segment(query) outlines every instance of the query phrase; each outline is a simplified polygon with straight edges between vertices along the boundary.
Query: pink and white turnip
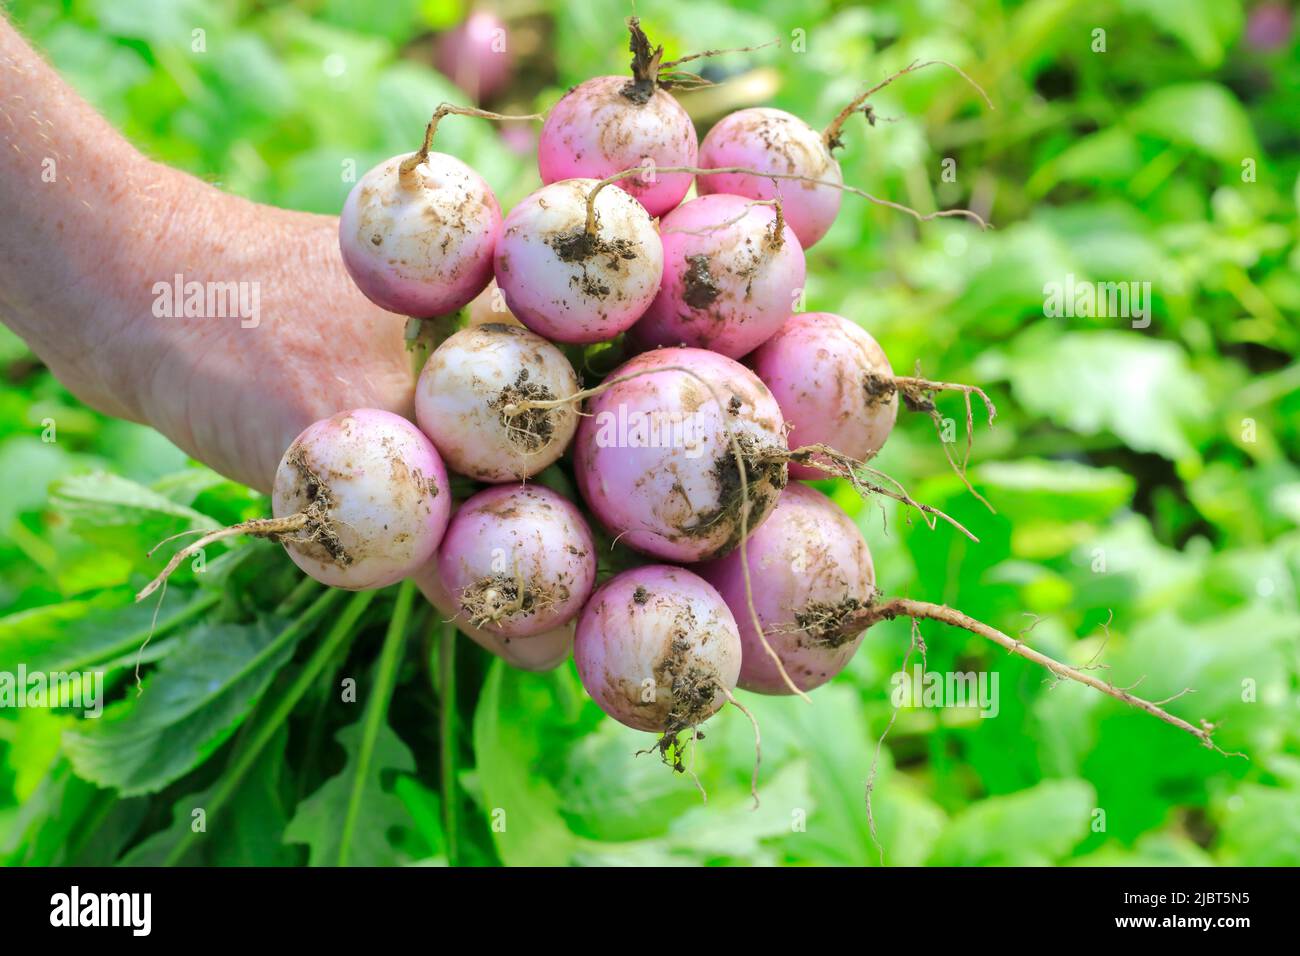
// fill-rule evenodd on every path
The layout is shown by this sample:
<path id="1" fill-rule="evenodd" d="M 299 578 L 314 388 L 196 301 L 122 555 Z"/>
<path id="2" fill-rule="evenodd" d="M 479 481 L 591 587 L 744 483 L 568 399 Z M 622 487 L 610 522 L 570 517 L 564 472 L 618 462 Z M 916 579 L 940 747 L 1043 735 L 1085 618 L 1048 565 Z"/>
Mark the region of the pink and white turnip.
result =
<path id="1" fill-rule="evenodd" d="M 641 166 L 664 167 L 695 166 L 699 141 L 689 116 L 673 96 L 652 80 L 642 83 L 624 76 L 604 76 L 591 79 L 573 88 L 551 109 L 543 126 L 538 146 L 538 163 L 542 181 L 548 184 L 571 178 L 603 179 L 630 168 Z M 633 176 L 619 181 L 619 185 L 641 202 L 651 216 L 661 216 L 679 204 L 691 185 L 691 174 L 679 172 Z"/>
<path id="2" fill-rule="evenodd" d="M 740 541 L 746 513 L 750 531 L 761 525 L 787 481 L 785 430 L 779 407 L 759 378 L 737 362 L 711 351 L 668 347 L 641 354 L 609 374 L 605 390 L 591 400 L 575 439 L 575 470 L 581 494 L 592 511 L 619 541 L 658 558 L 679 561 L 697 561 L 725 554 Z M 749 494 L 746 503 L 732 437 L 745 465 Z"/>
<path id="3" fill-rule="evenodd" d="M 507 414 L 514 404 L 527 399 L 545 401 L 569 397 L 579 389 L 578 381 L 570 362 L 556 346 L 521 326 L 496 323 L 467 327 L 450 336 L 431 355 L 418 379 L 415 399 L 417 420 L 452 470 L 486 483 L 520 480 L 536 474 L 560 458 L 576 431 L 578 416 L 575 405 L 530 409 L 518 415 Z"/>
<path id="4" fill-rule="evenodd" d="M 445 468 L 434 446 L 412 423 L 397 415 L 377 409 L 356 409 L 312 424 L 297 437 L 283 456 L 275 477 L 272 495 L 273 513 L 278 520 L 299 515 L 308 517 L 301 529 L 277 535 L 294 562 L 306 573 L 324 584 L 354 590 L 382 587 L 406 577 L 433 555 L 447 526 L 451 498 Z"/>
<path id="5" fill-rule="evenodd" d="M 705 168 L 735 167 L 842 184 L 842 171 L 819 132 L 794 115 L 774 108 L 749 108 L 729 114 L 712 127 L 700 145 L 698 165 Z M 702 194 L 725 193 L 756 199 L 782 198 L 786 219 L 805 251 L 821 239 L 833 224 L 841 204 L 841 191 L 833 186 L 787 179 L 776 180 L 749 173 L 720 172 L 697 175 L 697 190 Z"/>
<path id="6" fill-rule="evenodd" d="M 582 685 L 605 714 L 634 729 L 672 736 L 699 725 L 724 705 L 741 669 L 741 641 L 732 613 L 714 588 L 689 570 L 665 565 L 649 565 L 621 572 L 598 589 L 582 612 L 575 632 L 574 657 Z"/>
<path id="7" fill-rule="evenodd" d="M 478 492 L 460 506 L 449 526 L 438 553 L 438 575 L 465 619 L 473 626 L 509 638 L 529 637 L 551 631 L 574 619 L 591 593 L 596 571 L 595 546 L 585 520 L 571 502 L 546 487 L 530 485 L 497 486 Z"/>
<path id="8" fill-rule="evenodd" d="M 803 291 L 806 261 L 796 236 L 782 221 L 774 207 L 736 196 L 718 194 L 700 197 L 680 206 L 660 222 L 664 259 L 664 275 L 659 292 L 630 335 L 642 347 L 679 344 L 710 349 L 734 359 L 743 356 L 771 337 L 786 320 Z"/>
<path id="9" fill-rule="evenodd" d="M 866 462 L 880 450 L 892 430 L 898 410 L 898 397 L 891 366 L 882 348 L 870 334 L 852 321 L 831 313 L 815 312 L 795 315 L 749 358 L 750 365 L 771 391 L 791 428 L 788 440 L 792 448 L 823 443 L 856 460 Z M 827 477 L 825 471 L 792 461 L 790 476 L 802 479 Z"/>
<path id="10" fill-rule="evenodd" d="M 410 155 L 394 156 L 367 172 L 355 185 L 346 199 L 339 221 L 340 248 L 346 268 L 359 289 L 374 303 L 391 312 L 426 319 L 454 312 L 474 299 L 492 278 L 492 258 L 501 230 L 501 214 L 496 198 L 483 178 L 458 158 L 430 151 L 416 164 Z"/>
<path id="11" fill-rule="evenodd" d="M 511 312 L 527 327 L 555 342 L 591 343 L 609 340 L 632 325 L 644 312 L 657 293 L 663 270 L 663 251 L 656 226 L 645 209 L 627 193 L 613 184 L 598 191 L 594 204 L 595 216 L 589 231 L 587 198 L 598 183 L 590 179 L 572 179 L 548 185 L 525 198 L 506 218 L 495 255 L 495 278 Z"/>
<path id="12" fill-rule="evenodd" d="M 780 658 L 786 672 L 799 690 L 808 691 L 825 683 L 845 667 L 861 643 L 862 628 L 855 625 L 855 616 L 874 599 L 874 570 L 867 544 L 851 519 L 825 495 L 805 485 L 793 482 L 783 491 L 773 513 L 745 542 L 755 609 L 767 641 Z M 727 556 L 692 568 L 719 591 L 738 623 L 743 650 L 739 687 L 766 694 L 786 694 L 791 692 L 760 639 L 747 604 L 741 553 L 735 550 Z"/>
<path id="13" fill-rule="evenodd" d="M 476 101 L 482 102 L 493 97 L 507 86 L 511 77 L 513 57 L 506 24 L 490 11 L 478 10 L 470 13 L 461 24 L 441 34 L 435 42 L 434 61 L 436 67 Z"/>

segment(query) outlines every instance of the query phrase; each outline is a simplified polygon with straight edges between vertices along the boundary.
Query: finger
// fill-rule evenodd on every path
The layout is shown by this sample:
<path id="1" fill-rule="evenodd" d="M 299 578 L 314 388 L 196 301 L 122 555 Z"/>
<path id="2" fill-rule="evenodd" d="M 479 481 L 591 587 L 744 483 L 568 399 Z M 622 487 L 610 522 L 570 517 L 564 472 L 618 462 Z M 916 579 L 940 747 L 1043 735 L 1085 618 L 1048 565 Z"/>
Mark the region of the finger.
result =
<path id="1" fill-rule="evenodd" d="M 573 622 L 537 636 L 509 639 L 471 626 L 462 616 L 455 621 L 457 629 L 488 651 L 500 657 L 512 666 L 535 672 L 551 670 L 560 665 L 570 654 L 574 631 Z M 413 575 L 413 579 L 426 597 L 446 620 L 456 618 L 459 610 L 444 586 L 437 572 L 436 561 L 430 561 Z"/>

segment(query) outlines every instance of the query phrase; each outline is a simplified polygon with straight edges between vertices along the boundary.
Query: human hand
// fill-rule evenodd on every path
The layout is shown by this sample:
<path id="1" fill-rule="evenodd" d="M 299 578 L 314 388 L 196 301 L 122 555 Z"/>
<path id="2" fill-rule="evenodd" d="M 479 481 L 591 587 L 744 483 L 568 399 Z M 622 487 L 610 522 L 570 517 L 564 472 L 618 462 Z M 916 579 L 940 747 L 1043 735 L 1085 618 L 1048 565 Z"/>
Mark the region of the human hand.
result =
<path id="1" fill-rule="evenodd" d="M 146 159 L 124 141 L 0 20 L 0 127 L 12 148 L 0 151 L 0 194 L 14 213 L 0 229 L 0 317 L 18 332 L 76 396 L 101 411 L 150 425 L 217 472 L 267 492 L 282 454 L 299 432 L 313 422 L 350 408 L 374 407 L 411 417 L 415 374 L 403 335 L 405 319 L 375 307 L 358 292 L 346 274 L 338 249 L 337 219 L 255 204 Z M 572 630 L 509 642 L 466 626 L 467 635 L 516 666 L 542 670 L 566 657 Z M 426 596 L 450 618 L 455 610 L 430 564 L 415 577 Z M 187 311 L 184 299 L 197 290 L 204 300 Z"/>

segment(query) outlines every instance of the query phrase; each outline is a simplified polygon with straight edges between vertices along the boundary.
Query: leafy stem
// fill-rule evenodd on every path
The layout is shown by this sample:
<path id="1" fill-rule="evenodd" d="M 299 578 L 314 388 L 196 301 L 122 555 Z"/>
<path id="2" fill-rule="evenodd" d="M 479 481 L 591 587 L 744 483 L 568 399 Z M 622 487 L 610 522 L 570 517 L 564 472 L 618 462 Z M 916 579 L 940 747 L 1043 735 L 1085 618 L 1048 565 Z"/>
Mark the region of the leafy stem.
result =
<path id="1" fill-rule="evenodd" d="M 440 770 L 446 851 L 449 865 L 458 866 L 458 811 L 456 777 L 456 715 L 455 646 L 457 631 L 453 623 L 442 623 L 438 646 L 438 662 L 441 756 Z"/>
<path id="2" fill-rule="evenodd" d="M 363 721 L 362 735 L 356 761 L 356 769 L 341 830 L 337 865 L 346 867 L 352 838 L 357 825 L 362 799 L 378 736 L 387 714 L 407 633 L 416 586 L 409 578 L 400 585 L 394 609 L 386 632 L 375 675 L 374 684 L 367 701 Z"/>
<path id="3" fill-rule="evenodd" d="M 374 596 L 374 592 L 358 592 L 352 597 L 320 645 L 276 704 L 248 735 L 245 745 L 233 755 L 230 764 L 207 801 L 206 810 L 208 821 L 212 821 L 238 789 L 244 777 L 252 768 L 260 755 L 338 649 L 352 636 L 357 623 Z M 184 859 L 197 835 L 193 830 L 187 830 L 164 860 L 166 866 L 178 865 Z M 315 617 L 314 612 L 326 610 L 343 593 L 329 588 L 314 602 L 305 614 Z"/>

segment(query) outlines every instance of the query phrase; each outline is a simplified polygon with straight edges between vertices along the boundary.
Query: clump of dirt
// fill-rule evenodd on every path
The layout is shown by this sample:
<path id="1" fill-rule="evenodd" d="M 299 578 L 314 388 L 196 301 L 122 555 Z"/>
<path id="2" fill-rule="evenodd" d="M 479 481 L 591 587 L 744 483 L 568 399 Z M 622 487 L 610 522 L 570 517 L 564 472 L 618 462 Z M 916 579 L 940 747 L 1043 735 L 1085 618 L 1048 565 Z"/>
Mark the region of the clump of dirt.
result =
<path id="1" fill-rule="evenodd" d="M 855 638 L 861 631 L 854 625 L 859 613 L 868 606 L 868 602 L 853 596 L 847 596 L 836 602 L 810 602 L 794 613 L 795 622 L 801 631 L 808 635 L 814 645 L 836 649 Z"/>
<path id="2" fill-rule="evenodd" d="M 634 260 L 639 257 L 636 243 L 624 237 L 609 239 L 601 235 L 598 220 L 595 233 L 588 233 L 584 225 L 567 232 L 555 233 L 546 240 L 562 263 L 583 262 L 593 258 L 605 257 L 610 268 L 615 270 L 623 260 Z"/>
<path id="3" fill-rule="evenodd" d="M 711 473 L 719 489 L 718 505 L 709 511 L 699 515 L 695 523 L 679 530 L 690 536 L 712 535 L 721 521 L 729 529 L 726 539 L 701 560 L 722 556 L 738 545 L 741 538 L 744 497 L 738 460 L 730 442 L 726 442 L 714 462 Z M 782 450 L 774 455 L 774 449 L 762 445 L 750 434 L 737 434 L 736 440 L 744 466 L 749 493 L 751 524 L 755 515 L 762 515 L 787 483 L 789 453 Z"/>
<path id="4" fill-rule="evenodd" d="M 639 255 L 637 243 L 623 237 L 608 239 L 600 234 L 599 227 L 594 234 L 586 232 L 584 226 L 571 231 L 553 234 L 546 240 L 562 262 L 579 264 L 582 274 L 573 276 L 570 281 L 587 297 L 599 300 L 607 298 L 613 290 L 602 273 L 619 272 L 624 261 L 635 260 Z M 593 264 L 601 268 L 594 271 L 587 267 Z"/>
<path id="5" fill-rule="evenodd" d="M 500 424 L 507 429 L 508 440 L 530 453 L 537 452 L 546 447 L 554 437 L 555 427 L 553 413 L 558 409 L 530 407 L 506 412 L 513 407 L 527 401 L 553 401 L 556 397 L 548 387 L 530 379 L 529 370 L 525 368 L 520 370 L 514 382 L 504 387 L 488 404 L 492 410 L 498 412 Z"/>
<path id="6" fill-rule="evenodd" d="M 708 257 L 702 253 L 685 257 L 689 267 L 683 276 L 684 299 L 692 308 L 705 309 L 719 297 L 721 291 L 709 270 Z"/>
<path id="7" fill-rule="evenodd" d="M 900 388 L 898 383 L 891 378 L 872 371 L 866 371 L 863 377 L 863 387 L 868 406 L 885 403 L 892 399 L 895 394 L 900 394 L 905 407 L 911 412 L 931 413 L 937 410 L 933 400 L 925 390 L 911 385 L 905 385 Z"/>
<path id="8" fill-rule="evenodd" d="M 633 596 L 634 602 L 639 605 L 645 605 L 649 599 L 650 595 L 645 586 L 638 586 L 635 590 Z"/>
<path id="9" fill-rule="evenodd" d="M 299 512 L 306 518 L 303 527 L 295 532 L 277 533 L 265 535 L 275 540 L 287 540 L 309 553 L 322 550 L 334 564 L 344 568 L 351 565 L 355 558 L 344 548 L 332 521 L 331 512 L 336 502 L 328 486 L 310 466 L 302 446 L 295 444 L 288 452 L 286 461 L 299 475 L 299 490 L 309 503 Z"/>
<path id="10" fill-rule="evenodd" d="M 663 734 L 655 746 L 664 761 L 677 772 L 684 772 L 683 747 L 679 738 L 685 731 L 695 735 L 694 727 L 712 715 L 714 699 L 719 689 L 718 678 L 713 669 L 703 665 L 692 652 L 692 636 L 698 627 L 693 611 L 687 606 L 680 611 L 676 620 L 668 650 L 655 670 L 659 685 L 668 685 L 672 697 L 671 706 L 665 718 Z"/>
<path id="11" fill-rule="evenodd" d="M 892 380 L 873 371 L 869 370 L 863 373 L 862 386 L 867 405 L 871 406 L 887 402 L 893 398 L 897 391 L 896 385 Z"/>

